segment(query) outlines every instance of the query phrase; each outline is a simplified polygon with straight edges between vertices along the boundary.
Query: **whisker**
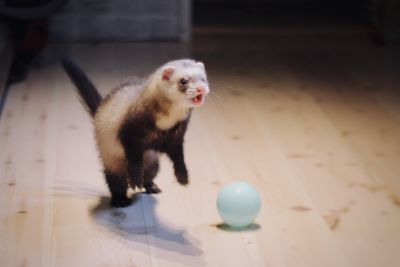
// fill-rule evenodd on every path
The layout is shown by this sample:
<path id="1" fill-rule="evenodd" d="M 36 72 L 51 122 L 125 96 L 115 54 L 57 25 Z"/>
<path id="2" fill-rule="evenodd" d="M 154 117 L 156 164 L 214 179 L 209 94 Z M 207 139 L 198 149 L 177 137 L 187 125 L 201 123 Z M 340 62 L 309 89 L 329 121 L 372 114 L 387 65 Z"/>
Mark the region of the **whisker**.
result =
<path id="1" fill-rule="evenodd" d="M 214 97 L 218 98 L 218 100 L 222 102 L 222 97 L 217 94 L 216 92 L 212 91 L 211 90 L 209 95 L 216 96 Z"/>

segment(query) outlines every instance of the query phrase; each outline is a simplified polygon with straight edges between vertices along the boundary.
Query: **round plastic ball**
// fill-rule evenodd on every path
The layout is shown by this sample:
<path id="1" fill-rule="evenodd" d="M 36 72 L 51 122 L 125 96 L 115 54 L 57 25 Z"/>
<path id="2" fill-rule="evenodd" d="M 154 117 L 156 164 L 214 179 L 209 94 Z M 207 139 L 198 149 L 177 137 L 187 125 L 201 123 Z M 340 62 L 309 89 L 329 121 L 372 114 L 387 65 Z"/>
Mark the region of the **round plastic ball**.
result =
<path id="1" fill-rule="evenodd" d="M 241 181 L 237 181 L 229 184 L 223 187 L 220 191 L 218 195 L 217 202 L 217 208 L 220 215 L 224 222 L 229 226 L 235 228 L 243 228 L 253 223 L 254 219 L 258 214 L 260 210 L 261 204 L 260 197 L 257 191 L 249 184 L 245 182 Z"/>

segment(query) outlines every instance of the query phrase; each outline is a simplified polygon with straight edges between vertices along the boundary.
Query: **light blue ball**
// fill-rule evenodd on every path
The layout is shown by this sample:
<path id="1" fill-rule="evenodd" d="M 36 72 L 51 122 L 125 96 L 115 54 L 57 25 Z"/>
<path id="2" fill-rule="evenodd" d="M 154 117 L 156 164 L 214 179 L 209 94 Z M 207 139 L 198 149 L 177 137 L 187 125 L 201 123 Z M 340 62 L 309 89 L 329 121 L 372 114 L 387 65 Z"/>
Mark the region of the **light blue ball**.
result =
<path id="1" fill-rule="evenodd" d="M 235 228 L 243 228 L 251 224 L 260 211 L 261 204 L 260 197 L 257 191 L 249 184 L 245 182 L 241 181 L 237 181 L 228 184 L 221 189 L 218 195 L 217 202 L 217 208 L 220 215 L 224 222 L 229 226 Z"/>

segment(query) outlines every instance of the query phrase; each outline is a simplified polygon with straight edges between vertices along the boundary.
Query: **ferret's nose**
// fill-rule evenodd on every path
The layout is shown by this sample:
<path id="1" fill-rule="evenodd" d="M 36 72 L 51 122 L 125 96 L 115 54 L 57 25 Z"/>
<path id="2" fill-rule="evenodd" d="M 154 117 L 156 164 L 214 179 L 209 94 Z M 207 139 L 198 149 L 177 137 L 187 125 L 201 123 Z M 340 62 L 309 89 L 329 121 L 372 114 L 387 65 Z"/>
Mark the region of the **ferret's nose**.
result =
<path id="1" fill-rule="evenodd" d="M 204 86 L 200 86 L 196 87 L 196 92 L 200 94 L 204 94 L 205 93 L 205 89 Z"/>

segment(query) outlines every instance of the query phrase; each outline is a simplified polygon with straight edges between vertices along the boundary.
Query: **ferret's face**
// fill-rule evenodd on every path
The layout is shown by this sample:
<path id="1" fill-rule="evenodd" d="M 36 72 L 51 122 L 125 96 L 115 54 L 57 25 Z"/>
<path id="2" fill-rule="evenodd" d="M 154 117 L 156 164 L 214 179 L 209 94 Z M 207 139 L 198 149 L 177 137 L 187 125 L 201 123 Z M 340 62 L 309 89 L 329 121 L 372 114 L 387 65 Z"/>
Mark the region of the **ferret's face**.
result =
<path id="1" fill-rule="evenodd" d="M 162 73 L 162 81 L 164 84 L 164 90 L 168 93 L 170 97 L 175 99 L 187 107 L 191 108 L 200 106 L 203 104 L 206 97 L 210 91 L 205 70 L 204 64 L 200 62 L 190 61 L 185 61 L 180 65 L 177 64 L 164 67 Z"/>

